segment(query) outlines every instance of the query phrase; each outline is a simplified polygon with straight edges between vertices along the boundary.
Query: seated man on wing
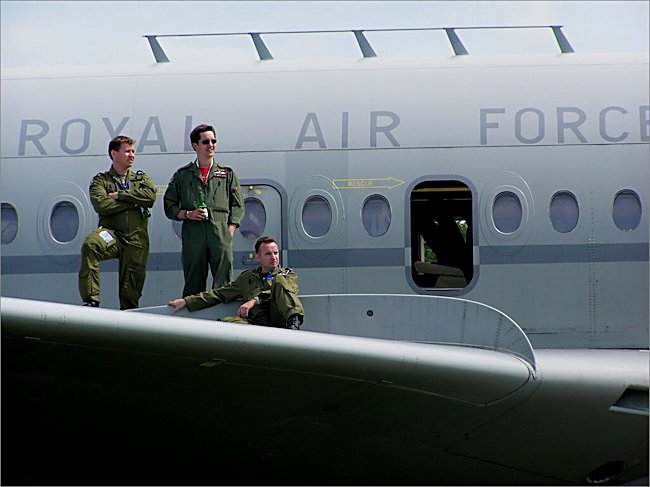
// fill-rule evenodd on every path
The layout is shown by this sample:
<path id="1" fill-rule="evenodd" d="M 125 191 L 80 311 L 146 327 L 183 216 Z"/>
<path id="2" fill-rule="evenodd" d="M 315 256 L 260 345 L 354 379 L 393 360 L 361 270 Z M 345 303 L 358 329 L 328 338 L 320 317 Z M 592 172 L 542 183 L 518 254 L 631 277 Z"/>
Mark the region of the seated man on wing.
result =
<path id="1" fill-rule="evenodd" d="M 198 310 L 221 303 L 229 302 L 242 297 L 244 302 L 239 308 L 237 317 L 228 317 L 225 321 L 283 328 L 299 329 L 303 321 L 304 313 L 302 305 L 298 297 L 298 276 L 292 269 L 279 267 L 279 248 L 277 243 L 271 236 L 259 237 L 255 245 L 256 260 L 261 265 L 255 269 L 243 271 L 234 281 L 221 287 L 170 301 L 174 313 L 186 307 L 191 311 Z"/>

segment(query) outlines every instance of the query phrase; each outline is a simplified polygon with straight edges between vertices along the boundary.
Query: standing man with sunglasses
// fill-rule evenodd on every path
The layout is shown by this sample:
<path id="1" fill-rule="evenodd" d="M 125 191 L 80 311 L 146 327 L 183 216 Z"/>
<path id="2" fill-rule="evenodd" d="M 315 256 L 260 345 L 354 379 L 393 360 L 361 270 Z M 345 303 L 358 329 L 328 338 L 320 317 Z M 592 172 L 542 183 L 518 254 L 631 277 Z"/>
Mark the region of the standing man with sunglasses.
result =
<path id="1" fill-rule="evenodd" d="M 214 127 L 203 124 L 194 128 L 190 135 L 190 141 L 197 156 L 194 161 L 178 169 L 170 180 L 164 198 L 164 211 L 169 220 L 182 220 L 182 260 L 185 282 L 182 297 L 205 291 L 209 264 L 213 279 L 213 288 L 218 288 L 233 280 L 233 251 L 232 242 L 235 230 L 240 224 L 244 215 L 244 205 L 237 176 L 231 168 L 219 165 L 214 158 L 217 140 Z"/>

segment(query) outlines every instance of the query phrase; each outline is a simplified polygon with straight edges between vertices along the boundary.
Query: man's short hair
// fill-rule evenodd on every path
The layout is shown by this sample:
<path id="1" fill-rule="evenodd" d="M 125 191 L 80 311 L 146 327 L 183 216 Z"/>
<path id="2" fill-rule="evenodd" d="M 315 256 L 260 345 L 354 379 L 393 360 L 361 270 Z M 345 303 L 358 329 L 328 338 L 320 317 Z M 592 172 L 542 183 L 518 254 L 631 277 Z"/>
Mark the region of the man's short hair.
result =
<path id="1" fill-rule="evenodd" d="M 255 253 L 259 255 L 259 250 L 262 244 L 267 244 L 274 243 L 279 246 L 274 238 L 270 236 L 262 236 L 256 241 L 255 246 Z"/>
<path id="2" fill-rule="evenodd" d="M 200 134 L 204 132 L 211 131 L 216 135 L 216 131 L 213 126 L 206 124 L 202 124 L 197 126 L 191 131 L 190 136 L 191 143 L 198 143 L 200 140 Z"/>
<path id="3" fill-rule="evenodd" d="M 135 145 L 136 141 L 128 136 L 122 135 L 118 135 L 112 139 L 109 143 L 108 148 L 108 154 L 112 161 L 111 151 L 116 150 L 114 151 L 119 151 L 123 143 L 130 145 Z"/>

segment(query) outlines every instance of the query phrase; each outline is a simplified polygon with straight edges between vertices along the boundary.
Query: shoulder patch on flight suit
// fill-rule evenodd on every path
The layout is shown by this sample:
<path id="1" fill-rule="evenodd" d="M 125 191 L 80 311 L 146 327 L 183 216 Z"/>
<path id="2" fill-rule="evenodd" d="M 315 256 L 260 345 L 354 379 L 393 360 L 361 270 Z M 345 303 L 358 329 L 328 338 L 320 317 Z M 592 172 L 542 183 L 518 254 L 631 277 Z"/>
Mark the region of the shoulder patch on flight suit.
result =
<path id="1" fill-rule="evenodd" d="M 139 181 L 143 179 L 144 179 L 145 174 L 142 170 L 138 170 L 133 176 L 131 180 L 134 181 Z"/>

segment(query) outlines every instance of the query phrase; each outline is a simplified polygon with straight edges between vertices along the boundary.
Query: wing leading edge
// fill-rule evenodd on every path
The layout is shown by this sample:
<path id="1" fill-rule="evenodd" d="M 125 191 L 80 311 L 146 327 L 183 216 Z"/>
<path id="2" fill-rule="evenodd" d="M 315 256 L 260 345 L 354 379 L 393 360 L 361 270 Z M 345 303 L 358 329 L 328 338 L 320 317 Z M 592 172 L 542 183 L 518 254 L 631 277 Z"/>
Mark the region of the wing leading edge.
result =
<path id="1" fill-rule="evenodd" d="M 232 324 L 182 316 L 163 316 L 170 313 L 170 307 L 161 307 L 144 312 L 132 313 L 2 297 L 2 327 L 4 336 L 27 337 L 43 341 L 140 353 L 190 358 L 202 362 L 213 361 L 343 378 L 433 394 L 478 405 L 485 405 L 499 400 L 515 392 L 534 379 L 533 367 L 518 356 L 472 347 L 410 342 L 305 331 L 296 331 Z"/>

